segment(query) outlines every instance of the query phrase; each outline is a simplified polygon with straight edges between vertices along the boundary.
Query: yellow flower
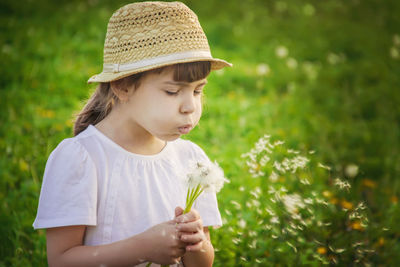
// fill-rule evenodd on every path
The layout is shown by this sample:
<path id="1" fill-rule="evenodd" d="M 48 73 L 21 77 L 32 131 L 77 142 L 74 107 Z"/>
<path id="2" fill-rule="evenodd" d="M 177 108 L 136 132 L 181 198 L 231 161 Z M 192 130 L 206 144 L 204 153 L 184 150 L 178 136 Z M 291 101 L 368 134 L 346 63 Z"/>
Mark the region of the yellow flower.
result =
<path id="1" fill-rule="evenodd" d="M 337 198 L 334 198 L 330 199 L 330 202 L 335 205 L 336 204 L 338 203 L 338 199 Z"/>
<path id="2" fill-rule="evenodd" d="M 323 196 L 327 198 L 330 198 L 332 195 L 333 194 L 329 191 L 325 190 L 324 192 L 323 190 Z"/>
<path id="3" fill-rule="evenodd" d="M 341 202 L 341 206 L 346 209 L 351 209 L 353 208 L 353 204 L 352 203 L 347 201 L 343 199 Z"/>
<path id="4" fill-rule="evenodd" d="M 360 231 L 364 230 L 364 228 L 361 224 L 360 221 L 355 221 L 351 224 L 351 228 L 355 230 L 362 230 Z"/>
<path id="5" fill-rule="evenodd" d="M 376 183 L 370 179 L 363 179 L 362 184 L 367 187 L 371 188 L 375 188 L 376 187 Z"/>
<path id="6" fill-rule="evenodd" d="M 383 246 L 385 242 L 385 239 L 382 237 L 380 237 L 378 241 L 379 246 Z"/>
<path id="7" fill-rule="evenodd" d="M 327 253 L 327 249 L 324 247 L 318 247 L 317 250 L 318 253 L 321 254 L 326 254 Z"/>

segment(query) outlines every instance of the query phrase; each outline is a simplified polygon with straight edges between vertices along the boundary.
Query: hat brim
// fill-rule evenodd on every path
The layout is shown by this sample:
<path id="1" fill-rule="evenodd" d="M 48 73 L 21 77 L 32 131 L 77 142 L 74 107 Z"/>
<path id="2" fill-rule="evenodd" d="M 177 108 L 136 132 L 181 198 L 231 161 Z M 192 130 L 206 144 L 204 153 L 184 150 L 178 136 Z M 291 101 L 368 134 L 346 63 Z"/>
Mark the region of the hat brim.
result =
<path id="1" fill-rule="evenodd" d="M 93 75 L 88 81 L 88 83 L 101 82 L 109 82 L 117 80 L 134 74 L 162 67 L 172 65 L 179 63 L 183 63 L 199 61 L 210 61 L 211 65 L 211 70 L 217 70 L 221 69 L 225 67 L 232 67 L 232 64 L 224 60 L 216 58 L 186 58 L 184 59 L 180 59 L 178 60 L 165 62 L 142 67 L 124 71 L 112 72 L 102 72 L 96 75 Z"/>

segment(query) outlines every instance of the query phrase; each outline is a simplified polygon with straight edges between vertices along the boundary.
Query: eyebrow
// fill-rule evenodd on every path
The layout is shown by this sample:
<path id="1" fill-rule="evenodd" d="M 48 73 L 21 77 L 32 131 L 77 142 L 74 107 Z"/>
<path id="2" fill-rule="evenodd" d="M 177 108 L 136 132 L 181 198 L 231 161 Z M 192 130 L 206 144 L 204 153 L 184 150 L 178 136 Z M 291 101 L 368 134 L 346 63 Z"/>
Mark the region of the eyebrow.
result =
<path id="1" fill-rule="evenodd" d="M 170 81 L 166 81 L 165 84 L 176 85 L 180 86 L 181 87 L 187 86 L 190 84 L 187 82 L 182 82 Z M 196 86 L 196 87 L 204 85 L 208 83 L 208 81 L 205 81 L 201 83 Z"/>

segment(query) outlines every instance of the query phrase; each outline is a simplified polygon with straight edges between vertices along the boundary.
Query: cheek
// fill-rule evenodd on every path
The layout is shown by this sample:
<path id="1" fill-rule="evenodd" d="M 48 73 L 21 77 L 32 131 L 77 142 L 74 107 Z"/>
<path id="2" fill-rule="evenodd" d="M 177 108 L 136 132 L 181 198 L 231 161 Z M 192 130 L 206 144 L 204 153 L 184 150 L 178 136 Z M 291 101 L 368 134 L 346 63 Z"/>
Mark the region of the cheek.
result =
<path id="1" fill-rule="evenodd" d="M 202 107 L 203 109 L 202 101 L 200 100 L 197 105 L 196 108 L 196 109 L 193 115 L 197 123 L 199 121 L 202 114 Z"/>

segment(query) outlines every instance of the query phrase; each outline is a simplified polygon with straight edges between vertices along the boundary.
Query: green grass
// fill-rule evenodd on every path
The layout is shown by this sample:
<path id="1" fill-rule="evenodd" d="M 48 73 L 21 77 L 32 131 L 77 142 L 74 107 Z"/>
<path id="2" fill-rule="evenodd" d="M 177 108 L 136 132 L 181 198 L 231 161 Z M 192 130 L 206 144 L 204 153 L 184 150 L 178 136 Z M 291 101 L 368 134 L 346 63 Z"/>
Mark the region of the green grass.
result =
<path id="1" fill-rule="evenodd" d="M 323 261 L 342 266 L 370 265 L 395 266 L 400 263 L 399 228 L 398 223 L 400 211 L 398 206 L 400 166 L 400 75 L 400 5 L 398 1 L 359 0 L 297 1 L 227 1 L 193 1 L 184 2 L 196 12 L 207 35 L 214 56 L 233 62 L 233 68 L 211 74 L 207 85 L 205 110 L 200 125 L 187 137 L 200 145 L 211 158 L 218 161 L 231 181 L 218 196 L 221 213 L 226 222 L 222 228 L 211 232 L 216 249 L 215 266 L 320 265 Z M 72 114 L 80 110 L 95 86 L 85 84 L 90 76 L 101 71 L 103 45 L 107 23 L 113 11 L 129 2 L 123 1 L 0 1 L 0 51 L 2 60 L 0 78 L 0 240 L 0 266 L 46 266 L 45 232 L 32 230 L 45 163 L 49 154 L 61 140 L 72 135 Z M 269 186 L 290 188 L 290 193 L 300 192 L 304 198 L 308 192 L 314 191 L 333 203 L 328 209 L 312 208 L 321 218 L 334 222 L 330 227 L 313 226 L 297 234 L 306 240 L 312 234 L 319 237 L 319 242 L 305 247 L 297 239 L 297 253 L 288 245 L 279 245 L 262 226 L 268 224 L 269 216 L 265 211 L 257 216 L 254 207 L 237 211 L 231 201 L 236 201 L 244 207 L 255 199 L 250 193 L 258 187 L 264 192 L 258 199 L 262 206 L 281 210 L 279 203 L 272 205 L 268 190 Z M 287 147 L 306 153 L 315 149 L 315 154 L 309 155 L 315 162 L 309 167 L 314 179 L 310 187 L 302 188 L 292 179 L 281 173 L 282 179 L 275 183 L 267 179 L 273 167 L 266 167 L 266 177 L 252 178 L 242 154 L 248 152 L 263 134 L 270 134 L 273 140 L 284 140 Z M 368 227 L 362 230 L 345 227 L 349 221 L 341 200 L 346 200 L 355 207 L 361 200 L 367 207 Z M 352 185 L 349 193 L 341 192 L 332 184 L 335 176 L 347 181 Z M 362 242 L 365 249 L 374 251 L 364 253 L 357 264 L 356 250 L 351 246 L 356 239 Z M 355 177 L 346 176 L 346 166 L 356 164 L 360 169 Z M 334 253 L 328 245 L 344 246 L 355 253 Z M 322 172 L 316 162 L 321 162 L 332 167 L 330 174 Z M 276 50 L 281 46 L 287 49 L 286 57 L 279 57 Z M 278 239 L 283 244 L 290 239 L 281 233 Z M 291 221 L 285 212 L 280 218 Z M 256 247 L 249 246 L 255 237 Z M 333 205 L 335 198 L 341 201 Z"/>

